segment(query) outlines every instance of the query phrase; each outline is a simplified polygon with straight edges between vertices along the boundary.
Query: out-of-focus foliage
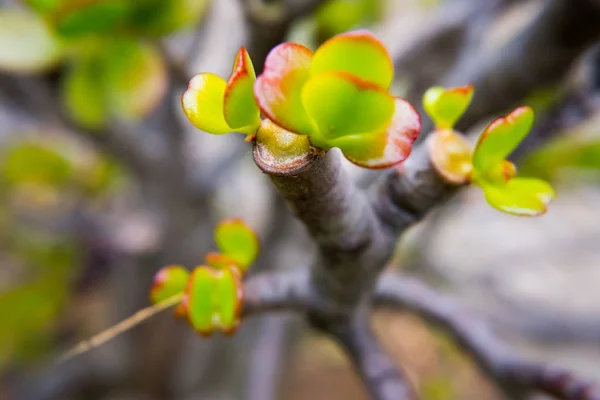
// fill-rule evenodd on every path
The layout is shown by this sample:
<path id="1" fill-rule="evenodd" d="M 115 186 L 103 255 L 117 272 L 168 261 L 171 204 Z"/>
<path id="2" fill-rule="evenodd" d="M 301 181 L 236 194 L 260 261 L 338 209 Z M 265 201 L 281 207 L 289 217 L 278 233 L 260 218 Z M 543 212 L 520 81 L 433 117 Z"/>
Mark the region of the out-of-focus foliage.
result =
<path id="1" fill-rule="evenodd" d="M 66 108 L 77 123 L 83 126 L 94 129 L 102 128 L 108 121 L 109 115 L 117 115 L 124 118 L 139 118 L 147 114 L 157 105 L 167 89 L 167 75 L 161 56 L 155 48 L 145 41 L 123 40 L 107 41 L 100 44 L 94 52 L 90 51 L 85 56 L 72 60 L 70 67 L 63 76 L 61 93 Z"/>
<path id="2" fill-rule="evenodd" d="M 596 178 L 600 175 L 600 135 L 596 134 L 592 135 L 582 132 L 584 134 L 579 134 L 575 132 L 571 132 L 552 141 L 537 151 L 532 153 L 523 160 L 520 169 L 523 175 L 537 177 L 543 179 L 554 181 L 564 178 L 564 180 L 572 180 L 578 176 L 582 177 L 591 175 Z"/>
<path id="3" fill-rule="evenodd" d="M 9 221 L 11 229 L 9 238 L 3 242 L 2 250 L 11 256 L 10 260 L 2 260 L 5 268 L 12 263 L 18 268 L 18 273 L 3 275 L 2 279 L 7 288 L 0 289 L 0 314 L 2 318 L 2 329 L 0 329 L 0 371 L 8 361 L 26 362 L 30 357 L 38 357 L 47 350 L 46 345 L 52 343 L 55 333 L 53 327 L 69 292 L 74 270 L 73 268 L 77 255 L 76 247 L 71 239 L 58 235 L 54 232 L 42 233 L 21 227 L 13 221 Z M 9 227 L 2 226 L 3 234 L 8 233 L 3 230 Z"/>
<path id="4" fill-rule="evenodd" d="M 317 36 L 321 42 L 331 37 L 346 31 L 360 27 L 366 27 L 374 23 L 382 17 L 384 6 L 384 0 L 330 0 L 318 9 L 315 15 Z"/>
<path id="5" fill-rule="evenodd" d="M 0 333 L 0 369 L 9 361 L 26 361 L 32 356 L 38 357 L 46 350 L 45 345 L 55 339 L 54 327 L 79 270 L 79 243 L 72 230 L 54 228 L 71 222 L 69 207 L 84 199 L 91 201 L 105 197 L 117 181 L 121 173 L 114 163 L 95 154 L 83 151 L 58 137 L 47 139 L 29 137 L 5 146 L 0 157 L 0 248 L 2 252 L 0 286 L 0 314 L 2 318 Z M 40 226 L 32 222 L 37 217 L 50 226 Z"/>
<path id="6" fill-rule="evenodd" d="M 206 265 L 199 265 L 190 274 L 183 266 L 168 266 L 161 269 L 155 276 L 150 295 L 151 301 L 155 304 L 164 303 L 177 296 L 183 295 L 176 308 L 175 315 L 179 317 L 186 317 L 193 329 L 203 336 L 209 336 L 217 329 L 229 335 L 235 331 L 240 321 L 241 304 L 243 298 L 242 275 L 257 257 L 259 249 L 258 237 L 252 228 L 239 218 L 229 218 L 220 222 L 215 230 L 215 239 L 217 246 L 222 253 L 210 253 L 206 255 Z"/>
<path id="7" fill-rule="evenodd" d="M 7 71 L 13 73 L 35 73 L 44 71 L 57 65 L 60 61 L 62 54 L 62 48 L 61 43 L 44 21 L 34 14 L 24 11 L 23 10 L 0 10 L 0 71 Z"/>
<path id="8" fill-rule="evenodd" d="M 161 54 L 151 40 L 192 25 L 202 18 L 211 0 L 27 0 L 33 10 L 0 10 L 0 69 L 15 73 L 40 73 L 48 71 L 63 61 L 68 64 L 62 76 L 62 102 L 67 112 L 75 122 L 83 127 L 96 130 L 105 127 L 112 118 L 139 119 L 153 110 L 166 92 L 168 79 L 164 61 Z"/>

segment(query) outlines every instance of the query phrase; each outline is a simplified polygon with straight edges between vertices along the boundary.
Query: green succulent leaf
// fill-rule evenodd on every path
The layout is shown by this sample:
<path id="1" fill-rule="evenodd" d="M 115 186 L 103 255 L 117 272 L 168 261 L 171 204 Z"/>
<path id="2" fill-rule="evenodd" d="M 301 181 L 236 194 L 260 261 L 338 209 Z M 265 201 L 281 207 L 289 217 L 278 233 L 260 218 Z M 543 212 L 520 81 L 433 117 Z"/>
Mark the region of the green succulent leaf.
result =
<path id="1" fill-rule="evenodd" d="M 103 83 L 103 78 L 102 69 L 97 59 L 90 59 L 88 60 L 80 60 L 70 66 L 63 76 L 61 81 L 62 89 L 61 91 L 62 101 L 67 112 L 72 119 L 80 126 L 90 129 L 101 129 L 107 124 L 109 115 L 108 110 Z"/>
<path id="2" fill-rule="evenodd" d="M 223 221 L 217 226 L 215 233 L 215 241 L 222 254 L 236 261 L 243 270 L 247 269 L 254 261 L 258 255 L 259 251 L 259 242 L 256 234 L 243 220 L 235 218 L 231 218 Z"/>
<path id="3" fill-rule="evenodd" d="M 486 200 L 493 207 L 506 213 L 522 216 L 536 216 L 544 214 L 547 210 L 547 205 L 555 196 L 554 190 L 547 182 L 532 178 L 514 178 L 503 184 L 484 183 L 482 186 Z"/>
<path id="4" fill-rule="evenodd" d="M 156 48 L 145 42 L 127 41 L 122 40 L 112 44 L 105 55 L 104 66 L 106 98 L 114 115 L 118 115 L 127 119 L 138 119 L 148 114 L 158 105 L 166 92 L 168 84 L 167 72 L 162 57 Z"/>
<path id="5" fill-rule="evenodd" d="M 474 90 L 472 85 L 452 88 L 447 89 L 442 87 L 433 87 L 427 90 L 423 99 L 423 105 L 426 111 L 433 121 L 438 129 L 451 129 L 458 120 L 464 113 L 468 107 L 472 99 Z"/>
<path id="6" fill-rule="evenodd" d="M 171 265 L 163 268 L 155 275 L 150 295 L 152 303 L 156 304 L 168 299 L 177 294 L 181 293 L 185 290 L 187 282 L 190 273 L 183 267 L 178 265 Z"/>
<path id="7" fill-rule="evenodd" d="M 254 99 L 253 88 L 256 77 L 253 65 L 249 55 L 245 48 L 242 47 L 238 53 L 233 69 L 232 73 L 228 81 L 224 96 L 223 105 L 223 111 L 225 120 L 230 127 L 236 130 L 247 126 L 252 127 L 250 131 L 254 132 L 260 123 L 260 112 Z"/>
<path id="8" fill-rule="evenodd" d="M 393 64 L 386 48 L 373 34 L 366 30 L 357 30 L 334 36 L 318 48 L 314 55 L 310 69 L 312 75 L 327 72 L 344 72 L 354 75 L 360 79 L 387 89 L 393 80 Z"/>
<path id="9" fill-rule="evenodd" d="M 526 136 L 529 132 L 533 124 L 534 118 L 533 110 L 529 107 L 519 107 L 505 117 L 500 118 L 491 123 L 484 131 L 477 141 L 473 156 L 473 166 L 478 175 L 484 175 L 507 157 L 519 144 Z"/>
<path id="10" fill-rule="evenodd" d="M 45 71 L 55 66 L 60 62 L 62 55 L 62 47 L 60 43 L 40 17 L 32 13 L 21 10 L 8 9 L 0 11 L 0 71 L 7 71 L 13 73 L 37 73 Z"/>
<path id="11" fill-rule="evenodd" d="M 312 76 L 306 83 L 302 90 L 302 101 L 307 112 L 318 128 L 320 138 L 326 140 L 354 134 L 371 132 L 380 129 L 389 124 L 394 113 L 395 101 L 388 91 L 380 87 L 359 79 L 352 75 L 338 72 L 328 72 Z"/>
<path id="12" fill-rule="evenodd" d="M 234 259 L 228 256 L 219 253 L 211 252 L 205 256 L 206 264 L 211 267 L 218 270 L 226 268 L 230 268 L 239 269 L 239 263 Z M 239 271 L 241 275 L 242 271 Z"/>
<path id="13" fill-rule="evenodd" d="M 216 328 L 228 333 L 233 333 L 239 322 L 239 314 L 242 296 L 241 283 L 237 274 L 232 269 L 215 270 L 209 267 L 201 266 L 194 269 L 188 280 L 183 301 L 184 308 L 190 325 L 201 335 L 206 336 L 211 334 Z"/>

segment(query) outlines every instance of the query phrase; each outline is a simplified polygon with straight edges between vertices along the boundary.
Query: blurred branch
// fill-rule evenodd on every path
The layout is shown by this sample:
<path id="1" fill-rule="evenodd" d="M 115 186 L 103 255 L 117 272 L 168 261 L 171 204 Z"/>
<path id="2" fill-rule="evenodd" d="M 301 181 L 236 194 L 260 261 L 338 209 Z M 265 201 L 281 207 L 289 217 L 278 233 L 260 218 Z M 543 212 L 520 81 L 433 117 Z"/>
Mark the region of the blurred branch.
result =
<path id="1" fill-rule="evenodd" d="M 316 295 L 310 283 L 308 269 L 293 269 L 288 271 L 260 273 L 250 277 L 244 281 L 244 290 L 243 315 L 247 316 L 262 312 L 273 311 L 289 311 L 293 310 L 304 311 L 314 310 L 323 307 Z"/>
<path id="2" fill-rule="evenodd" d="M 464 308 L 453 300 L 436 292 L 417 280 L 393 273 L 387 273 L 381 276 L 374 298 L 376 304 L 407 310 L 415 313 L 446 330 L 461 347 L 470 354 L 481 368 L 494 379 L 510 398 L 520 398 L 535 390 L 562 400 L 600 400 L 600 391 L 590 383 L 575 376 L 570 372 L 559 368 L 526 360 L 516 354 L 501 341 L 484 321 L 472 315 Z"/>
<path id="3" fill-rule="evenodd" d="M 323 4 L 326 0 L 280 0 L 268 3 L 263 0 L 240 0 L 243 7 L 243 10 L 250 29 L 250 37 L 248 47 L 248 51 L 251 56 L 257 73 L 262 72 L 264 65 L 264 61 L 270 50 L 278 44 L 284 41 L 291 24 L 295 21 L 308 15 L 316 10 L 319 5 Z"/>
<path id="4" fill-rule="evenodd" d="M 331 332 L 346 350 L 352 360 L 353 364 L 368 390 L 374 400 L 409 400 L 417 398 L 414 392 L 401 370 L 395 365 L 392 358 L 382 346 L 372 330 L 366 311 L 362 312 L 354 318 L 353 323 Z"/>
<path id="5" fill-rule="evenodd" d="M 427 143 L 423 143 L 414 147 L 410 156 L 399 170 L 391 170 L 385 173 L 374 185 L 371 189 L 371 202 L 380 220 L 392 232 L 395 237 L 399 237 L 410 226 L 419 221 L 435 207 L 441 204 L 460 188 L 447 183 L 438 175 L 430 161 Z"/>
<path id="6" fill-rule="evenodd" d="M 474 98 L 471 105 L 458 123 L 457 129 L 466 130 L 483 118 L 511 107 L 535 89 L 553 84 L 563 79 L 575 61 L 600 38 L 600 26 L 597 22 L 600 17 L 600 10 L 585 0 L 564 1 L 560 0 L 552 0 L 544 3 L 543 9 L 533 23 L 502 48 L 491 54 L 483 51 L 467 63 L 458 63 L 443 80 L 445 86 L 454 86 L 472 83 L 476 88 Z M 433 128 L 430 120 L 426 119 L 423 124 L 423 132 L 427 133 Z"/>
<path id="7" fill-rule="evenodd" d="M 420 104 L 420 99 L 424 91 L 433 84 L 451 68 L 454 62 L 472 51 L 474 42 L 482 39 L 482 35 L 475 33 L 485 26 L 500 12 L 516 1 L 513 0 L 446 0 L 437 9 L 434 16 L 429 21 L 425 21 L 417 31 L 408 39 L 396 40 L 400 46 L 390 48 L 397 74 L 406 76 L 411 86 L 410 94 L 406 97 L 414 104 Z"/>

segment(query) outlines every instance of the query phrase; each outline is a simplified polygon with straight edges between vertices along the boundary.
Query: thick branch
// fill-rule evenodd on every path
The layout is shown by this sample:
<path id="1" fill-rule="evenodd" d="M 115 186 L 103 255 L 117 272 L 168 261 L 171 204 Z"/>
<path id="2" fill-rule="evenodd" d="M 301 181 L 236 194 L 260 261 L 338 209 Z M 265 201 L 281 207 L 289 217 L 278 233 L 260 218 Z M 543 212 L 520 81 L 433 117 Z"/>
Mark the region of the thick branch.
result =
<path id="1" fill-rule="evenodd" d="M 366 313 L 361 313 L 354 318 L 353 323 L 333 332 L 335 336 L 345 349 L 352 360 L 353 364 L 369 392 L 374 400 L 410 400 L 416 397 L 406 378 L 380 343 L 372 330 Z"/>
<path id="2" fill-rule="evenodd" d="M 600 391 L 590 383 L 580 379 L 568 371 L 545 364 L 528 361 L 516 354 L 499 339 L 485 322 L 470 313 L 463 307 L 453 300 L 436 292 L 417 280 L 390 273 L 381 276 L 374 298 L 376 304 L 398 308 L 414 312 L 430 322 L 440 326 L 448 332 L 464 350 L 468 352 L 485 372 L 498 383 L 510 398 L 518 397 L 535 391 L 547 394 L 563 400 L 600 400 Z"/>
<path id="3" fill-rule="evenodd" d="M 269 51 L 278 44 L 284 41 L 287 32 L 293 22 L 312 13 L 320 5 L 326 0 L 284 0 L 268 3 L 263 0 L 240 0 L 243 6 L 244 11 L 250 30 L 248 50 L 253 60 L 255 68 L 258 72 L 262 71 L 265 59 Z"/>
<path id="4" fill-rule="evenodd" d="M 410 226 L 419 221 L 433 208 L 443 202 L 456 191 L 459 187 L 445 182 L 436 172 L 430 160 L 427 142 L 417 145 L 408 160 L 397 170 L 391 170 L 384 174 L 371 190 L 371 201 L 379 218 L 389 229 L 396 238 Z"/>
<path id="5" fill-rule="evenodd" d="M 374 282 L 376 277 L 390 255 L 392 250 L 392 243 L 380 228 L 380 225 L 362 192 L 357 189 L 342 166 L 339 151 L 335 149 L 322 156 L 313 156 L 296 167 L 278 171 L 261 159 L 255 148 L 255 160 L 261 169 L 268 173 L 278 191 L 285 199 L 295 214 L 305 225 L 311 235 L 319 246 L 319 257 L 313 266 L 312 277 L 313 283 L 320 296 L 337 308 L 348 310 L 358 303 L 363 296 L 367 295 Z"/>

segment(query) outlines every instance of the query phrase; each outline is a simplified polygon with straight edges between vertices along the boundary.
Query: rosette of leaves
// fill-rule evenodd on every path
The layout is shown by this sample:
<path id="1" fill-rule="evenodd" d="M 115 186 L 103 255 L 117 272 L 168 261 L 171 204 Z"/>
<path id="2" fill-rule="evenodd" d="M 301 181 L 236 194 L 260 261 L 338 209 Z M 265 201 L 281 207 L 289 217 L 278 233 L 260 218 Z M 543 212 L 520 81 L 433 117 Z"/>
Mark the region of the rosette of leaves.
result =
<path id="1" fill-rule="evenodd" d="M 506 116 L 497 119 L 487 126 L 474 146 L 459 133 L 452 128 L 470 104 L 473 94 L 473 86 L 466 86 L 447 89 L 440 87 L 431 88 L 426 93 L 423 101 L 425 109 L 435 123 L 435 129 L 429 140 L 429 149 L 433 165 L 438 173 L 448 182 L 455 184 L 474 183 L 482 188 L 487 202 L 493 207 L 506 213 L 524 216 L 536 216 L 545 213 L 550 202 L 555 196 L 553 188 L 546 182 L 538 179 L 518 177 L 515 165 L 506 159 L 526 136 L 532 127 L 534 119 L 533 110 L 528 106 L 519 107 Z"/>
<path id="2" fill-rule="evenodd" d="M 210 0 L 26 0 L 32 10 L 14 9 L 0 10 L 0 70 L 12 73 L 44 73 L 66 61 L 67 67 L 62 77 L 62 101 L 68 114 L 78 125 L 90 129 L 102 129 L 113 118 L 139 119 L 151 112 L 161 100 L 167 89 L 167 72 L 161 54 L 149 40 L 192 25 L 202 17 Z"/>
<path id="3" fill-rule="evenodd" d="M 360 30 L 338 35 L 327 41 L 314 52 L 298 43 L 283 43 L 272 49 L 265 61 L 264 72 L 257 78 L 247 52 L 242 47 L 236 59 L 232 73 L 227 82 L 214 74 L 204 73 L 194 76 L 182 99 L 183 108 L 189 120 L 198 128 L 212 134 L 222 134 L 233 131 L 243 133 L 265 146 L 276 156 L 301 155 L 311 151 L 326 151 L 335 147 L 339 148 L 347 159 L 360 166 L 373 169 L 390 167 L 404 161 L 410 153 L 412 144 L 420 132 L 420 117 L 408 102 L 391 94 L 388 90 L 393 78 L 393 66 L 389 55 L 382 43 L 368 31 Z M 259 117 L 261 113 L 266 117 L 262 122 Z"/>
<path id="4" fill-rule="evenodd" d="M 259 244 L 256 234 L 246 223 L 239 219 L 226 219 L 217 226 L 215 233 L 215 240 L 220 252 L 207 254 L 204 265 L 196 267 L 190 274 L 183 266 L 168 266 L 162 269 L 156 274 L 150 296 L 153 303 L 158 304 L 176 296 L 183 296 L 177 307 L 174 314 L 181 317 L 186 317 L 190 325 L 202 336 L 210 336 L 216 329 L 228 334 L 234 333 L 239 323 L 243 292 L 242 278 L 244 273 L 255 260 L 259 251 Z"/>

